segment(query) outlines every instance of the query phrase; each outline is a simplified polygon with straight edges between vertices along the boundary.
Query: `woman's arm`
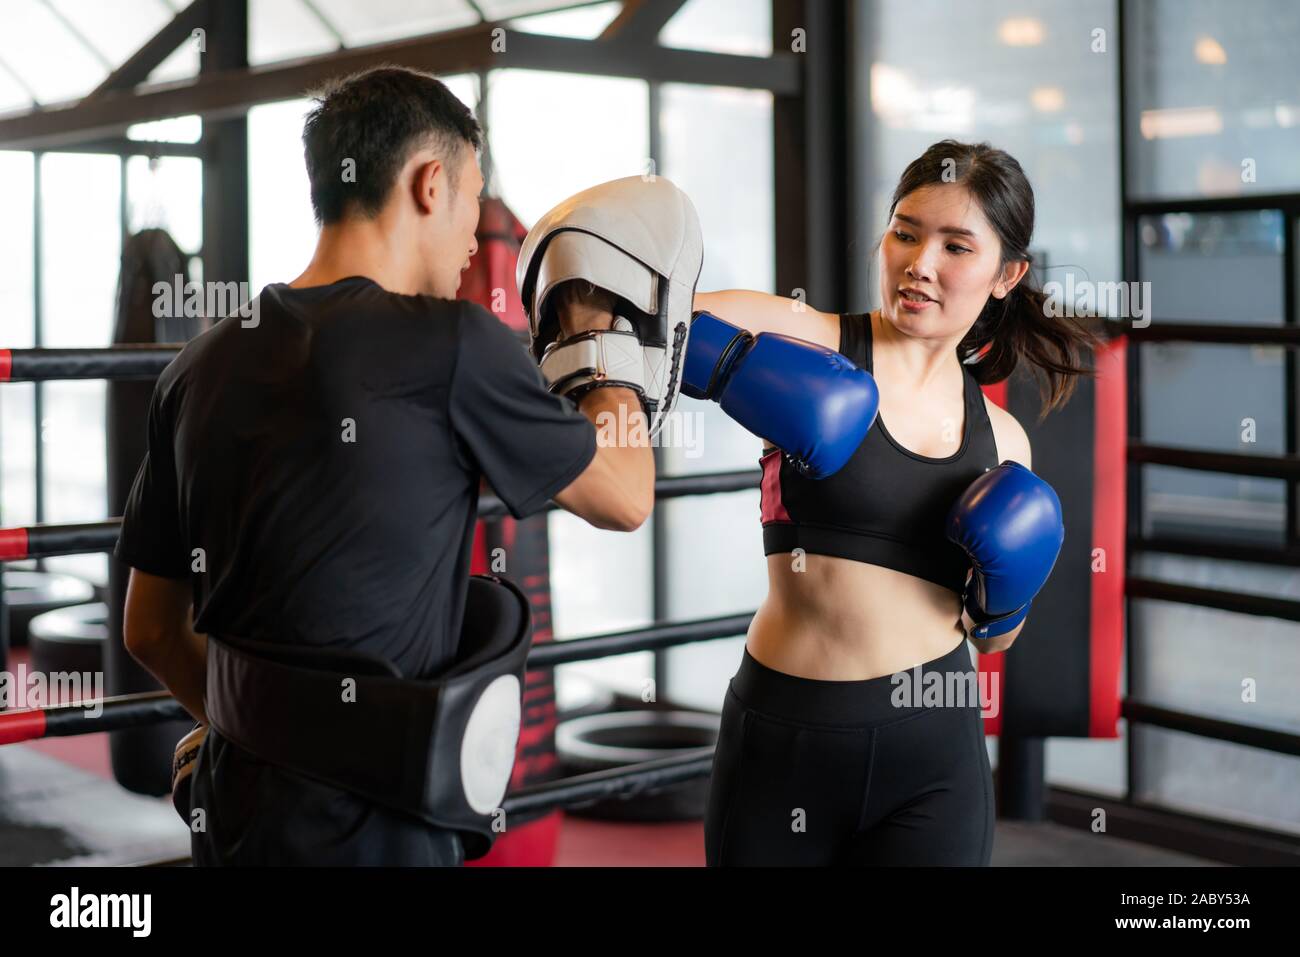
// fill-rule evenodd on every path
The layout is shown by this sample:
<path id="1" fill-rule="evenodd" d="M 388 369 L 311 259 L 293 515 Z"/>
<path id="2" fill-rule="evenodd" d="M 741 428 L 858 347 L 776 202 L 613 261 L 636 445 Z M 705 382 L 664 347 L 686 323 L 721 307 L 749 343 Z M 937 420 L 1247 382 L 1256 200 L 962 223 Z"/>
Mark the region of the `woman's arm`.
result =
<path id="1" fill-rule="evenodd" d="M 756 335 L 760 333 L 776 333 L 804 340 L 838 351 L 840 345 L 839 314 L 819 312 L 801 301 L 750 290 L 724 290 L 712 292 L 697 293 L 694 298 L 694 309 L 707 311 L 732 324 L 743 328 Z"/>
<path id="2" fill-rule="evenodd" d="M 762 333 L 775 333 L 790 336 L 838 351 L 840 346 L 839 315 L 819 312 L 801 301 L 750 290 L 733 290 L 695 293 L 693 304 L 695 311 L 707 311 L 718 317 L 755 335 Z M 761 438 L 761 448 L 766 452 L 774 443 L 766 438 Z"/>

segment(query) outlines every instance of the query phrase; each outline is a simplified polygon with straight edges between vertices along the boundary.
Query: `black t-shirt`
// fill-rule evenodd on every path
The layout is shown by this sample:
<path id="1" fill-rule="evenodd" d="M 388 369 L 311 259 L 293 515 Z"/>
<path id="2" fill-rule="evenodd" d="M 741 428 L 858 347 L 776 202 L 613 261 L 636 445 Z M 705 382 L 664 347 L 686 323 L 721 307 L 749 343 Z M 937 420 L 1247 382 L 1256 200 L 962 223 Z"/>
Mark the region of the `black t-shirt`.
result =
<path id="1" fill-rule="evenodd" d="M 486 310 L 471 303 L 389 293 L 367 278 L 353 278 L 304 290 L 276 283 L 262 290 L 256 324 L 232 315 L 189 343 L 158 378 L 148 417 L 148 449 L 127 502 L 116 557 L 155 576 L 192 580 L 196 631 L 268 641 L 355 650 L 385 657 L 407 677 L 432 677 L 454 659 L 463 613 L 481 475 L 518 519 L 537 511 L 584 470 L 596 453 L 595 429 L 570 400 L 548 394 L 540 371 L 510 330 Z"/>

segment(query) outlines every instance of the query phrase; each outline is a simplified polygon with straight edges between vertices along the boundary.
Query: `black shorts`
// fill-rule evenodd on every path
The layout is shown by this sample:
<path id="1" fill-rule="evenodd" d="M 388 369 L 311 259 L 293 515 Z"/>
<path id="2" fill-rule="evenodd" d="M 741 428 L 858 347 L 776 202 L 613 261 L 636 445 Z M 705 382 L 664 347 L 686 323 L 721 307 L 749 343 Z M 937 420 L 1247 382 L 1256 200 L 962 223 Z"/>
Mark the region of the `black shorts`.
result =
<path id="1" fill-rule="evenodd" d="M 193 807 L 206 810 L 205 831 L 191 835 L 191 848 L 195 866 L 245 865 L 325 865 L 457 866 L 464 863 L 463 847 L 458 833 L 435 827 L 414 817 L 387 810 L 357 796 L 261 761 L 210 730 L 195 766 L 193 778 Z"/>
<path id="2" fill-rule="evenodd" d="M 857 681 L 821 681 L 794 676 L 763 666 L 746 651 L 724 701 L 705 823 L 707 865 L 869 866 L 874 865 L 989 865 L 995 814 L 990 766 L 984 738 L 974 667 L 964 640 L 956 649 L 917 670 Z"/>

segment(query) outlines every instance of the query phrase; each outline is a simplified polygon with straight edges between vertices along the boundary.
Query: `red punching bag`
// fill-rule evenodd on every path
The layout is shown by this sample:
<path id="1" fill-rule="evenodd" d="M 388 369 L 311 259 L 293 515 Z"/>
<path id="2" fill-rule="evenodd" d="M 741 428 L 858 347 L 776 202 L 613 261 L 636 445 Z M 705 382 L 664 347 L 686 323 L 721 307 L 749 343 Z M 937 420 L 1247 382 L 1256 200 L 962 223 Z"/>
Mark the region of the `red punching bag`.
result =
<path id="1" fill-rule="evenodd" d="M 473 574 L 494 574 L 511 579 L 529 599 L 533 618 L 533 643 L 552 641 L 549 580 L 549 550 L 545 512 L 518 522 L 509 516 L 477 523 L 471 569 Z M 462 278 L 458 297 L 482 305 L 515 331 L 523 344 L 527 343 L 528 324 L 514 278 L 520 245 L 527 231 L 499 198 L 482 199 L 477 239 L 479 248 Z M 555 751 L 556 706 L 552 670 L 526 672 L 521 729 L 510 791 L 556 778 L 558 769 Z M 510 817 L 506 822 L 506 829 L 486 856 L 466 863 L 470 866 L 550 866 L 554 861 L 561 811 L 555 810 L 525 819 Z"/>
<path id="2" fill-rule="evenodd" d="M 1120 706 L 1125 554 L 1126 342 L 1123 336 L 1107 339 L 1094 356 L 1095 377 L 1079 377 L 1072 399 L 1039 423 L 1040 403 L 1036 381 L 1018 372 L 1007 382 L 984 388 L 989 398 L 1012 413 L 1025 428 L 1033 451 L 1033 470 L 1056 489 L 1065 516 L 1066 538 L 1052 575 L 1034 602 L 1023 631 L 1010 652 L 980 656 L 980 670 L 993 699 L 984 725 L 987 733 L 1028 737 L 1117 738 Z"/>

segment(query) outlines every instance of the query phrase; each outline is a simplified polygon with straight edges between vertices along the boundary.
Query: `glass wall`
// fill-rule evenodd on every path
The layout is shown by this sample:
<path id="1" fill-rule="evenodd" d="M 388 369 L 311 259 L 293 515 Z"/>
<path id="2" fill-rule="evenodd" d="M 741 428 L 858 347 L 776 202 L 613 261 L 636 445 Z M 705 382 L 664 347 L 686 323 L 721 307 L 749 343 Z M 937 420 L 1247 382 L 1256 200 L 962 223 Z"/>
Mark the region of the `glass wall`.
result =
<path id="1" fill-rule="evenodd" d="M 1287 313 L 1286 288 L 1299 267 L 1285 258 L 1287 234 L 1296 235 L 1295 209 L 1300 205 L 1300 65 L 1293 54 L 1300 9 L 1288 0 L 1262 0 L 1245 6 L 1225 0 L 1152 1 L 1127 4 L 1128 192 L 1130 201 L 1168 201 L 1164 209 L 1134 211 L 1138 280 L 1149 283 L 1154 323 L 1265 327 L 1295 324 L 1300 317 Z M 1130 695 L 1137 701 L 1259 728 L 1300 732 L 1293 685 L 1300 666 L 1295 622 L 1165 601 L 1132 601 Z M 1247 456 L 1280 456 L 1295 452 L 1289 430 L 1298 413 L 1286 347 L 1282 346 L 1175 342 L 1142 343 L 1133 356 L 1140 384 L 1140 442 Z M 1288 756 L 1175 731 L 1139 726 L 1135 729 L 1133 798 L 1245 823 L 1300 833 L 1300 761 Z M 1144 536 L 1181 539 L 1183 549 L 1226 544 L 1272 550 L 1295 544 L 1295 532 L 1287 528 L 1287 481 L 1164 466 L 1141 466 L 1140 530 Z M 1160 581 L 1250 596 L 1300 599 L 1300 571 L 1290 566 L 1139 552 L 1130 573 Z M 1235 197 L 1250 201 L 1260 194 L 1280 194 L 1279 208 L 1233 209 Z M 1189 211 L 1180 204 L 1213 197 L 1213 208 Z"/>
<path id="2" fill-rule="evenodd" d="M 1152 321 L 1217 325 L 1282 325 L 1284 318 L 1283 214 L 1275 210 L 1214 213 L 1170 213 L 1140 217 L 1138 224 L 1140 278 L 1151 283 Z M 1187 343 L 1149 343 L 1136 353 L 1141 391 L 1143 440 L 1152 444 L 1261 455 L 1282 455 L 1285 449 L 1285 349 L 1275 346 L 1246 347 Z M 1277 480 L 1157 467 L 1143 468 L 1143 524 L 1147 535 L 1193 536 L 1240 543 L 1281 544 L 1285 537 L 1285 485 Z M 1234 383 L 1230 390 L 1204 388 L 1209 381 Z M 1137 152 L 1145 156 L 1149 145 L 1141 144 Z"/>
<path id="3" fill-rule="evenodd" d="M 194 255 L 202 248 L 202 163 L 198 158 L 182 157 L 152 157 L 136 156 L 126 160 L 128 197 L 126 230 L 132 234 L 151 228 L 165 229 L 182 250 Z"/>
<path id="4" fill-rule="evenodd" d="M 7 266 L 0 270 L 0 340 L 6 348 L 31 348 L 34 343 L 34 306 L 35 302 L 33 224 L 34 198 L 34 161 L 31 153 L 0 152 L 0 179 L 6 186 L 0 193 L 0 258 Z M 0 387 L 0 443 L 4 449 L 0 461 L 0 526 L 30 525 L 35 519 L 35 463 L 34 386 L 29 384 L 6 384 Z"/>
<path id="5" fill-rule="evenodd" d="M 665 26 L 659 36 L 659 44 L 666 47 L 753 56 L 770 56 L 772 52 L 771 0 L 688 0 Z"/>
<path id="6" fill-rule="evenodd" d="M 700 290 L 743 288 L 773 291 L 775 279 L 772 129 L 772 95 L 762 91 L 666 84 L 661 87 L 660 133 L 663 151 L 662 172 L 691 196 L 700 217 L 705 248 Z M 762 541 L 757 489 L 743 492 L 668 500 L 656 506 L 655 520 L 666 523 L 667 617 L 675 621 L 753 611 L 766 594 L 767 576 Z M 761 442 L 725 415 L 717 403 L 681 397 L 679 440 L 662 448 L 664 475 L 757 469 Z M 686 646 L 666 653 L 673 701 L 702 708 L 719 709 L 729 680 L 740 660 L 743 637 Z M 753 148 L 735 149 L 734 144 L 749 144 Z"/>
<path id="7" fill-rule="evenodd" d="M 258 294 L 267 284 L 289 282 L 303 271 L 310 260 L 315 246 L 317 231 L 311 208 L 310 194 L 301 142 L 303 121 L 312 101 L 302 99 L 258 106 L 248 110 L 249 190 L 249 252 L 250 288 Z"/>
<path id="8" fill-rule="evenodd" d="M 978 0 L 957 4 L 936 0 L 874 0 L 859 3 L 861 41 L 871 54 L 868 95 L 871 105 L 859 194 L 870 198 L 856 237 L 859 279 L 850 309 L 876 308 L 879 299 L 872 251 L 885 227 L 893 189 L 906 165 L 937 140 L 985 141 L 1010 153 L 1022 164 L 1034 189 L 1037 203 L 1034 243 L 1043 281 L 1115 281 L 1120 276 L 1116 5 L 1110 0 L 1028 0 L 1009 7 L 998 0 Z M 925 24 L 923 45 L 916 42 L 919 24 Z"/>
<path id="9" fill-rule="evenodd" d="M 42 347 L 103 347 L 111 343 L 121 248 L 122 162 L 117 156 L 49 153 L 41 158 L 42 261 L 40 274 L 42 310 Z M 96 521 L 106 517 L 105 382 L 93 381 L 54 381 L 42 384 L 43 402 L 39 440 L 44 452 L 44 521 L 53 523 Z M 48 568 L 78 572 L 96 581 L 107 581 L 107 558 L 103 554 L 58 557 L 45 561 Z"/>
<path id="10" fill-rule="evenodd" d="M 1295 53 L 1300 34 L 1300 6 L 1290 0 L 1254 0 L 1247 4 L 1226 0 L 1144 0 L 1129 4 L 1129 90 L 1130 196 L 1135 199 L 1295 192 L 1300 186 L 1300 60 Z"/>
<path id="11" fill-rule="evenodd" d="M 1295 675 L 1300 674 L 1300 623 L 1162 601 L 1144 600 L 1134 603 L 1135 672 L 1129 688 L 1133 697 L 1145 703 L 1253 726 L 1300 733 L 1300 700 L 1294 692 Z M 1138 726 L 1136 744 L 1141 758 L 1133 798 L 1189 811 L 1300 834 L 1300 805 L 1295 796 L 1300 774 L 1300 758 L 1169 730 Z M 1139 562 L 1135 573 L 1174 583 L 1292 599 L 1300 598 L 1300 571 L 1180 556 L 1148 555 Z"/>
<path id="12" fill-rule="evenodd" d="M 488 75 L 491 156 L 494 174 L 493 189 L 527 226 L 565 197 L 595 184 L 622 177 L 647 173 L 650 169 L 648 84 L 642 80 L 520 70 L 496 70 Z"/>
<path id="13" fill-rule="evenodd" d="M 29 153 L 0 153 L 0 174 L 8 185 L 0 199 L 0 250 L 9 266 L 0 275 L 0 329 L 5 347 L 36 346 L 37 288 L 40 295 L 40 346 L 54 348 L 104 347 L 111 343 L 123 232 L 153 227 L 168 229 L 184 250 L 197 251 L 201 246 L 201 162 L 197 159 L 132 157 L 124 161 L 116 155 L 49 153 L 40 155 L 40 267 L 36 276 L 35 244 L 35 157 Z M 11 383 L 0 389 L 0 425 L 4 446 L 0 520 L 5 525 L 102 521 L 106 516 L 105 381 L 53 381 L 41 384 L 41 422 L 35 422 L 36 385 Z M 47 558 L 46 567 L 76 573 L 98 583 L 107 582 L 107 558 L 103 553 Z M 43 513 L 36 513 L 36 444 L 44 455 Z"/>

